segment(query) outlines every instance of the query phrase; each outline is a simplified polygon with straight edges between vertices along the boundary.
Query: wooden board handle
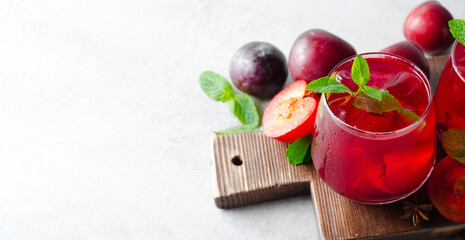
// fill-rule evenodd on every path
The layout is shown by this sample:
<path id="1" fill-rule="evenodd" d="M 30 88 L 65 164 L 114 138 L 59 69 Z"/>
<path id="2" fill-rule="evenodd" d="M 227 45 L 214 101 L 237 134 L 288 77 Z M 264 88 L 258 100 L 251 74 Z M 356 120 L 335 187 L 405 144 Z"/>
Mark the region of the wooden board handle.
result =
<path id="1" fill-rule="evenodd" d="M 260 132 L 247 133 L 215 136 L 212 141 L 213 149 L 213 162 L 212 166 L 214 197 L 215 204 L 219 208 L 231 208 L 236 207 L 293 196 L 307 194 L 310 192 L 310 185 L 311 164 L 306 164 L 295 166 L 289 164 L 285 154 L 288 144 L 280 142 L 266 137 Z"/>

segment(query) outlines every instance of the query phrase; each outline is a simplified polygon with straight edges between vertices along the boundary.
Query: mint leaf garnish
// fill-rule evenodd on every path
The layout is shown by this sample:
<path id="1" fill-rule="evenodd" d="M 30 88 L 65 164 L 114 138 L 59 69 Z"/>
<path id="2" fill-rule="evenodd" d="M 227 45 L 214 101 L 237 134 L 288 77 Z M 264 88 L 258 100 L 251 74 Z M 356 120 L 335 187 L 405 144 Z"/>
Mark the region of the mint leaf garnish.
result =
<path id="1" fill-rule="evenodd" d="M 323 77 L 309 83 L 305 89 L 310 90 L 316 93 L 324 93 L 328 92 L 335 93 L 344 93 L 346 92 L 351 93 L 351 90 L 347 87 L 333 78 L 329 77 Z"/>
<path id="2" fill-rule="evenodd" d="M 417 121 L 420 117 L 414 112 L 408 109 L 402 108 L 404 109 L 397 110 L 399 114 L 403 116 L 405 118 L 411 123 L 413 123 Z"/>
<path id="3" fill-rule="evenodd" d="M 381 101 L 383 97 L 381 91 L 383 91 L 377 88 L 364 85 L 362 85 L 361 87 L 360 85 L 360 90 L 368 96 L 375 99 L 379 101 Z"/>
<path id="4" fill-rule="evenodd" d="M 403 109 L 403 107 L 397 99 L 386 90 L 378 89 L 382 97 L 381 101 L 368 96 L 364 92 L 357 94 L 354 98 L 352 102 L 354 106 L 365 111 L 373 113 L 383 113 Z"/>
<path id="5" fill-rule="evenodd" d="M 464 164 L 465 164 L 465 130 L 457 129 L 449 129 L 441 135 L 442 139 L 442 145 L 449 156 Z"/>
<path id="6" fill-rule="evenodd" d="M 360 55 L 357 55 L 355 59 L 354 60 L 351 71 L 352 80 L 359 86 L 362 86 L 368 83 L 370 73 L 367 61 Z"/>
<path id="7" fill-rule="evenodd" d="M 455 19 L 454 20 L 450 20 L 448 23 L 450 30 L 454 38 L 462 44 L 465 45 L 465 20 Z"/>
<path id="8" fill-rule="evenodd" d="M 397 110 L 397 113 L 407 120 L 407 122 L 411 124 L 414 123 L 420 119 L 420 117 L 414 112 L 408 109 L 403 108 L 399 110 Z M 426 122 L 423 120 L 422 119 L 418 129 L 419 130 L 421 131 L 426 125 Z"/>
<path id="9" fill-rule="evenodd" d="M 382 113 L 404 109 L 403 107 L 397 99 L 392 95 L 388 91 L 371 86 L 366 85 L 369 80 L 370 72 L 368 64 L 366 60 L 361 55 L 357 55 L 354 60 L 351 71 L 352 80 L 360 87 L 356 92 L 351 91 L 348 87 L 335 79 L 335 77 L 323 77 L 313 81 L 307 85 L 306 90 L 310 90 L 317 93 L 348 93 L 352 95 L 353 99 L 352 104 L 358 108 L 373 113 Z"/>
<path id="10" fill-rule="evenodd" d="M 259 125 L 259 116 L 257 108 L 255 104 L 251 98 L 248 94 L 239 94 L 234 96 L 234 97 L 231 102 L 230 100 L 229 106 L 230 112 L 234 114 L 239 120 L 242 124 L 246 125 L 250 125 L 254 127 L 258 127 Z"/>
<path id="11" fill-rule="evenodd" d="M 218 134 L 225 134 L 246 132 L 250 132 L 259 130 L 260 122 L 260 117 L 256 105 L 252 99 L 248 94 L 241 94 L 235 95 L 231 86 L 225 78 L 211 71 L 205 71 L 200 76 L 199 80 L 200 86 L 207 96 L 213 100 L 225 102 L 229 101 L 229 106 L 230 112 L 236 116 L 243 125 L 233 127 L 220 131 L 214 133 Z"/>
<path id="12" fill-rule="evenodd" d="M 349 93 L 353 99 L 352 104 L 356 107 L 371 113 L 375 113 L 382 114 L 387 112 L 396 111 L 405 118 L 413 123 L 419 119 L 419 116 L 414 112 L 403 108 L 402 104 L 392 95 L 388 91 L 371 86 L 366 85 L 369 80 L 370 72 L 368 64 L 366 60 L 361 55 L 357 55 L 352 65 L 351 72 L 352 79 L 359 87 L 358 91 L 354 92 L 333 77 L 325 77 L 312 81 L 307 85 L 306 90 L 310 90 L 319 93 Z"/>
<path id="13" fill-rule="evenodd" d="M 259 128 L 255 126 L 249 125 L 239 125 L 237 126 L 232 127 L 221 131 L 215 132 L 217 135 L 226 134 L 239 133 L 248 132 L 252 132 L 259 131 Z"/>
<path id="14" fill-rule="evenodd" d="M 290 143 L 290 144 L 285 153 L 286 157 L 288 158 L 289 164 L 294 165 L 296 165 L 308 162 L 311 160 L 310 151 L 311 135 L 300 138 L 296 142 Z"/>
<path id="15" fill-rule="evenodd" d="M 210 98 L 217 101 L 222 100 L 220 101 L 224 102 L 228 101 L 234 98 L 234 93 L 232 88 L 228 81 L 223 77 L 213 72 L 209 71 L 205 71 L 200 75 L 199 82 L 202 89 L 207 95 Z"/>

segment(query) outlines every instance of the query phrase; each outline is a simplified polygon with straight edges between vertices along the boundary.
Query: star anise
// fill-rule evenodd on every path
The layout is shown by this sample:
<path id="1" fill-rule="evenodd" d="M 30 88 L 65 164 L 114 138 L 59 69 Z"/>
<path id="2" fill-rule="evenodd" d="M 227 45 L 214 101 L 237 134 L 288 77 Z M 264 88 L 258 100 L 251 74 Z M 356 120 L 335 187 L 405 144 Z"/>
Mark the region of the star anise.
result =
<path id="1" fill-rule="evenodd" d="M 409 201 L 407 200 L 403 201 L 404 206 L 401 208 L 406 212 L 399 218 L 406 220 L 412 219 L 415 227 L 419 224 L 421 220 L 429 221 L 428 214 L 432 209 L 434 204 L 421 203 L 419 202 L 417 197 L 414 197 L 413 201 Z"/>

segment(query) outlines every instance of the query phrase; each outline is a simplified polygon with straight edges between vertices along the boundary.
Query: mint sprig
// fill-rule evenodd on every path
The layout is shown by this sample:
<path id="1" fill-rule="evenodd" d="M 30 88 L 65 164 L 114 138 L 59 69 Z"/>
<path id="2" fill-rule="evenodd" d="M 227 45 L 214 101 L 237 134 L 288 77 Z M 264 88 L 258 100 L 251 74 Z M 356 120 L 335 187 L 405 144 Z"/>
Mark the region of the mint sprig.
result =
<path id="1" fill-rule="evenodd" d="M 254 132 L 259 130 L 259 128 L 255 126 L 251 125 L 240 125 L 236 126 L 219 131 L 217 131 L 214 133 L 218 135 L 227 134 L 239 133 L 248 132 Z"/>
<path id="2" fill-rule="evenodd" d="M 214 132 L 217 134 L 227 134 L 244 132 L 259 131 L 260 119 L 256 105 L 252 99 L 248 94 L 239 94 L 235 95 L 231 86 L 225 78 L 211 71 L 206 71 L 201 74 L 199 80 L 200 87 L 201 87 L 208 97 L 216 101 L 229 102 L 229 106 L 230 112 L 234 114 L 243 125 L 233 127 L 220 131 Z"/>
<path id="3" fill-rule="evenodd" d="M 351 71 L 351 74 L 353 82 L 355 83 L 359 86 L 359 90 L 356 92 L 359 93 L 360 91 L 364 93 L 368 96 L 377 100 L 380 101 L 382 100 L 382 96 L 380 90 L 380 89 L 374 87 L 366 86 L 367 82 L 368 84 L 370 74 L 369 67 L 367 62 L 361 55 L 357 55 L 355 59 L 354 60 Z"/>
<path id="4" fill-rule="evenodd" d="M 368 112 L 381 114 L 387 112 L 403 109 L 403 107 L 397 99 L 393 95 L 389 94 L 386 90 L 379 89 L 378 93 L 381 95 L 381 100 L 376 99 L 371 97 L 367 95 L 364 91 L 360 93 L 354 98 L 352 102 L 354 106 L 360 109 L 365 110 Z"/>
<path id="5" fill-rule="evenodd" d="M 251 97 L 247 94 L 238 94 L 233 97 L 233 99 L 229 102 L 229 106 L 230 112 L 234 114 L 239 120 L 243 125 L 248 125 L 258 127 L 259 125 L 259 116 L 257 108 Z"/>
<path id="6" fill-rule="evenodd" d="M 454 38 L 462 44 L 465 45 L 465 20 L 457 19 L 453 19 L 455 20 L 450 20 L 448 23 L 450 30 Z"/>
<path id="7" fill-rule="evenodd" d="M 294 165 L 296 165 L 308 162 L 311 160 L 310 148 L 311 140 L 311 135 L 310 135 L 303 137 L 294 142 L 290 144 L 285 153 L 286 157 L 288 158 L 289 164 Z"/>
<path id="8" fill-rule="evenodd" d="M 340 82 L 336 80 L 335 76 L 327 77 L 323 77 L 318 79 L 311 82 L 307 85 L 306 90 L 310 90 L 314 92 L 321 93 L 343 93 L 347 92 L 354 96 L 358 96 L 362 93 L 369 97 L 380 101 L 384 98 L 382 96 L 390 93 L 382 93 L 381 89 L 374 87 L 365 85 L 368 83 L 370 74 L 369 67 L 367 62 L 361 55 L 357 55 L 352 65 L 351 74 L 353 82 L 360 86 L 356 92 L 351 91 L 350 89 Z"/>
<path id="9" fill-rule="evenodd" d="M 386 90 L 381 89 L 371 86 L 365 85 L 369 82 L 370 72 L 369 67 L 367 62 L 361 55 L 357 55 L 353 62 L 351 73 L 352 80 L 359 88 L 354 92 L 340 82 L 336 80 L 335 76 L 321 78 L 311 82 L 307 85 L 306 90 L 309 90 L 320 93 L 349 93 L 353 99 L 352 100 L 352 104 L 358 108 L 373 113 L 378 113 L 380 114 L 393 111 L 398 111 L 400 114 L 405 115 L 409 119 L 419 119 L 418 115 L 411 111 L 402 111 L 404 108 L 398 100 Z"/>
<path id="10" fill-rule="evenodd" d="M 449 129 L 441 135 L 442 141 L 442 145 L 449 156 L 464 164 L 465 164 L 465 130 L 459 129 Z"/>
<path id="11" fill-rule="evenodd" d="M 368 96 L 378 101 L 382 101 L 383 99 L 383 95 L 386 96 L 390 95 L 391 96 L 388 91 L 381 91 L 381 89 L 377 89 L 379 88 L 363 85 L 361 87 L 360 85 L 360 90 Z"/>
<path id="12" fill-rule="evenodd" d="M 343 93 L 347 92 L 349 93 L 353 93 L 350 89 L 341 83 L 339 82 L 334 78 L 328 77 L 327 76 L 313 81 L 308 84 L 305 89 L 310 90 L 316 93 L 325 93 L 329 92 L 334 93 Z"/>
<path id="13" fill-rule="evenodd" d="M 200 86 L 207 95 L 210 98 L 217 101 L 221 100 L 222 102 L 226 102 L 234 98 L 234 93 L 232 88 L 228 81 L 223 77 L 213 72 L 209 71 L 204 71 L 201 75 L 199 80 Z"/>
<path id="14" fill-rule="evenodd" d="M 370 74 L 369 67 L 367 62 L 361 55 L 357 55 L 354 60 L 353 65 L 351 71 L 352 80 L 359 86 L 361 87 L 368 83 Z"/>

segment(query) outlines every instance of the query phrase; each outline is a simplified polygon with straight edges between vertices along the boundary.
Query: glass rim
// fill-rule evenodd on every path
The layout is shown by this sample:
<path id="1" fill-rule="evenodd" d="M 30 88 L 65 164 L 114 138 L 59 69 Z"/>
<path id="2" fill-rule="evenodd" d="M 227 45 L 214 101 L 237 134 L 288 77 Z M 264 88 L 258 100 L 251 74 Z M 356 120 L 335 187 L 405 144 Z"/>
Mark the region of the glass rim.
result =
<path id="1" fill-rule="evenodd" d="M 460 43 L 456 40 L 455 40 L 452 47 L 451 51 L 450 56 L 452 62 L 452 66 L 457 76 L 464 82 L 465 82 L 465 76 L 463 76 L 460 72 L 457 67 L 455 55 L 457 43 L 458 44 Z"/>
<path id="2" fill-rule="evenodd" d="M 362 137 L 372 139 L 388 139 L 401 136 L 406 134 L 419 127 L 425 119 L 427 114 L 429 113 L 432 105 L 433 104 L 431 86 L 429 82 L 428 78 L 421 69 L 410 61 L 402 57 L 390 53 L 372 52 L 366 53 L 360 54 L 364 57 L 372 58 L 381 56 L 385 58 L 389 58 L 394 59 L 410 66 L 413 70 L 415 74 L 419 77 L 423 84 L 426 89 L 428 97 L 428 104 L 419 119 L 413 123 L 403 128 L 392 131 L 384 132 L 374 132 L 361 129 L 355 127 L 350 125 L 343 121 L 335 115 L 329 107 L 326 97 L 325 93 L 322 94 L 321 100 L 325 108 L 329 113 L 331 117 L 337 125 L 350 133 Z M 334 73 L 336 69 L 345 64 L 349 62 L 354 60 L 356 56 L 352 56 L 342 61 L 334 67 L 328 75 L 329 77 Z"/>

